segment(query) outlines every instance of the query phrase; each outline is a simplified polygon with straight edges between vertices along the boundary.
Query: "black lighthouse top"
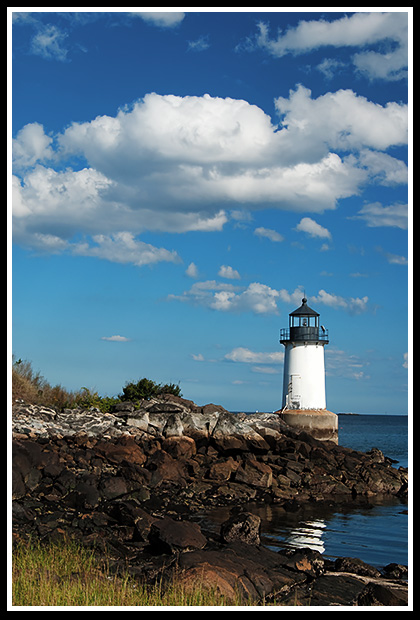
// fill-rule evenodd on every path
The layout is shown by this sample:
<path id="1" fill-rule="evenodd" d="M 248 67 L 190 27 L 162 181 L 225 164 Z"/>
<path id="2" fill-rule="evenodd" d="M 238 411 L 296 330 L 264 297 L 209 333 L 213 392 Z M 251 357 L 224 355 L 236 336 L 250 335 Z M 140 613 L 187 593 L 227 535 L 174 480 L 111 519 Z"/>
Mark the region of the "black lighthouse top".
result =
<path id="1" fill-rule="evenodd" d="M 319 326 L 319 313 L 314 310 L 307 305 L 307 299 L 303 297 L 301 306 L 289 314 L 289 327 L 280 330 L 280 342 L 284 344 L 290 342 L 306 342 L 328 344 L 328 332 L 323 325 Z"/>

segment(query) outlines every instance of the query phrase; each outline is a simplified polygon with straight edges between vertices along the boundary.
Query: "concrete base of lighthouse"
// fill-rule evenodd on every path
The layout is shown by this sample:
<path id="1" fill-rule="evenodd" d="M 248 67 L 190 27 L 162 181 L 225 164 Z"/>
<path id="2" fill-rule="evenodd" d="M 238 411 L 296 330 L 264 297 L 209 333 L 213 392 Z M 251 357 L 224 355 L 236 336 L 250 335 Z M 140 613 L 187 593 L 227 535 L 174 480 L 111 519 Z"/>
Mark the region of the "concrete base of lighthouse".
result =
<path id="1" fill-rule="evenodd" d="M 338 415 L 325 409 L 285 409 L 280 412 L 280 418 L 291 427 L 297 430 L 306 431 L 316 439 L 323 441 L 332 441 L 338 444 Z"/>

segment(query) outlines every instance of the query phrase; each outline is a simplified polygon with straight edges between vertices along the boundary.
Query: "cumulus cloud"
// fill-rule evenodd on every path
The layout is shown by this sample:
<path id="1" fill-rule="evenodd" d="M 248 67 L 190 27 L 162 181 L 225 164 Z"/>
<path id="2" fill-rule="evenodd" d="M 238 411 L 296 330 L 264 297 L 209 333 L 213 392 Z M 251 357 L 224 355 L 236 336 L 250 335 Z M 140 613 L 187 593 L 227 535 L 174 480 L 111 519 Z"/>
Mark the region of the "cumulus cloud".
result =
<path id="1" fill-rule="evenodd" d="M 383 151 L 392 145 L 408 144 L 408 109 L 406 105 L 393 102 L 389 102 L 384 106 L 372 102 L 363 96 L 359 96 L 349 89 L 342 89 L 335 92 L 329 92 L 315 99 L 311 98 L 311 91 L 300 84 L 295 91 L 289 92 L 289 98 L 279 97 L 275 100 L 277 111 L 283 117 L 282 124 L 286 130 L 291 148 L 296 141 L 300 157 L 302 157 L 300 150 L 307 149 L 307 157 L 315 158 L 325 154 L 328 148 L 341 151 L 356 151 L 367 148 Z"/>
<path id="2" fill-rule="evenodd" d="M 296 227 L 296 230 L 307 233 L 312 237 L 325 238 L 331 239 L 331 233 L 324 227 L 319 224 L 313 219 L 308 217 L 303 217 L 300 221 Z"/>
<path id="3" fill-rule="evenodd" d="M 352 314 L 359 314 L 369 311 L 368 303 L 369 299 L 367 296 L 359 297 L 345 297 L 320 289 L 317 295 L 308 296 L 308 305 L 315 307 L 318 305 L 325 305 L 336 309 L 340 309 Z M 279 290 L 279 294 L 280 300 L 289 306 L 293 304 L 297 307 L 300 306 L 303 297 L 305 296 L 303 287 L 299 286 L 291 293 L 286 289 Z"/>
<path id="4" fill-rule="evenodd" d="M 233 312 L 237 313 L 250 312 L 257 314 L 278 314 L 277 301 L 279 296 L 279 292 L 266 285 L 255 282 L 251 283 L 246 287 L 242 287 L 228 283 L 221 283 L 211 279 L 210 281 L 198 282 L 193 285 L 189 291 L 185 291 L 182 295 L 169 294 L 168 299 L 192 303 L 218 311 L 225 312 Z"/>
<path id="5" fill-rule="evenodd" d="M 192 278 L 196 278 L 199 276 L 199 272 L 197 267 L 194 262 L 191 262 L 188 266 L 185 273 L 187 275 Z"/>
<path id="6" fill-rule="evenodd" d="M 15 137 L 14 232 L 16 240 L 30 244 L 34 234 L 51 235 L 70 240 L 75 234 L 108 236 L 125 230 L 137 235 L 147 230 L 175 232 L 221 230 L 231 214 L 269 207 L 300 212 L 320 213 L 336 207 L 339 199 L 356 194 L 371 177 L 385 183 L 406 182 L 405 165 L 380 150 L 407 142 L 407 107 L 393 102 L 381 107 L 350 91 L 338 91 L 313 99 L 309 90 L 299 86 L 285 98 L 277 98 L 276 105 L 282 121 L 277 126 L 260 108 L 245 101 L 209 96 L 181 96 L 149 94 L 131 106 L 120 109 L 115 116 L 98 116 L 92 121 L 73 123 L 58 136 L 49 136 L 41 125 L 33 123 L 22 128 Z M 261 227 L 256 234 L 278 241 L 281 237 Z"/>
<path id="7" fill-rule="evenodd" d="M 229 279 L 240 279 L 240 275 L 238 271 L 234 269 L 230 266 L 222 265 L 219 270 L 218 276 Z"/>
<path id="8" fill-rule="evenodd" d="M 27 124 L 18 132 L 16 137 L 12 141 L 12 153 L 14 164 L 17 169 L 26 168 L 30 167 L 37 163 L 52 159 L 55 153 L 51 147 L 52 138 L 46 135 L 42 125 L 36 122 Z"/>
<path id="9" fill-rule="evenodd" d="M 385 186 L 392 186 L 400 184 L 406 184 L 408 180 L 408 168 L 405 162 L 397 159 L 384 152 L 380 152 L 367 149 L 362 149 L 358 155 L 359 165 L 365 169 L 368 173 L 369 177 L 372 181 Z"/>
<path id="10" fill-rule="evenodd" d="M 343 309 L 351 314 L 360 314 L 366 312 L 368 308 L 368 303 L 369 299 L 368 296 L 358 297 L 348 297 L 346 298 L 335 294 L 329 293 L 322 289 L 318 293 L 318 295 L 310 297 L 310 301 L 314 304 L 322 304 L 338 309 Z"/>
<path id="11" fill-rule="evenodd" d="M 188 290 L 179 295 L 172 294 L 168 296 L 168 300 L 191 303 L 217 311 L 239 313 L 250 312 L 258 315 L 279 314 L 279 303 L 284 303 L 288 308 L 292 306 L 297 307 L 301 305 L 302 299 L 305 295 L 303 287 L 299 286 L 291 293 L 286 289 L 276 290 L 269 286 L 258 282 L 252 282 L 247 287 L 213 280 L 197 282 Z M 318 294 L 308 297 L 308 303 L 313 306 L 324 305 L 353 314 L 360 314 L 369 311 L 368 296 L 358 297 L 345 297 L 320 289 Z"/>

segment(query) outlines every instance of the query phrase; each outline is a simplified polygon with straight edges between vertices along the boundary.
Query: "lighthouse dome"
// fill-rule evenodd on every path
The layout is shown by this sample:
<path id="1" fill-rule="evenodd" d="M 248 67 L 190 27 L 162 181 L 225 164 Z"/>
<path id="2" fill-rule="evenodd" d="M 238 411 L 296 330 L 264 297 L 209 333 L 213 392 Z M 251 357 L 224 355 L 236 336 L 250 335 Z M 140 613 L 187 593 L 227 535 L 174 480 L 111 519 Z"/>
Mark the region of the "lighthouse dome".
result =
<path id="1" fill-rule="evenodd" d="M 304 297 L 302 300 L 302 305 L 298 308 L 289 314 L 289 316 L 303 316 L 301 315 L 310 316 L 320 316 L 319 313 L 318 313 L 307 305 L 307 299 Z"/>

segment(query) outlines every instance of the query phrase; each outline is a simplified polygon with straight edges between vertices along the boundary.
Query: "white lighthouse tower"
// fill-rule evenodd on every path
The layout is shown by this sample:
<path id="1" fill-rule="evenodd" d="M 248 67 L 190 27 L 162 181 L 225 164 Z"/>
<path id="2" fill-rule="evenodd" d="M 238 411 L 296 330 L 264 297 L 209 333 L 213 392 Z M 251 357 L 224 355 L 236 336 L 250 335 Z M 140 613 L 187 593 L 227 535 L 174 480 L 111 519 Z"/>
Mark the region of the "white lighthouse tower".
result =
<path id="1" fill-rule="evenodd" d="M 326 409 L 325 371 L 324 350 L 325 345 L 329 343 L 328 332 L 324 326 L 319 324 L 319 314 L 307 305 L 307 300 L 304 296 L 301 306 L 289 314 L 289 327 L 280 330 L 280 341 L 285 347 L 282 408 L 280 415 L 287 424 L 301 430 L 306 430 L 316 438 L 322 440 L 338 441 L 338 416 Z"/>

